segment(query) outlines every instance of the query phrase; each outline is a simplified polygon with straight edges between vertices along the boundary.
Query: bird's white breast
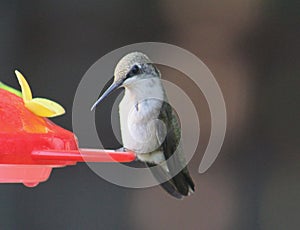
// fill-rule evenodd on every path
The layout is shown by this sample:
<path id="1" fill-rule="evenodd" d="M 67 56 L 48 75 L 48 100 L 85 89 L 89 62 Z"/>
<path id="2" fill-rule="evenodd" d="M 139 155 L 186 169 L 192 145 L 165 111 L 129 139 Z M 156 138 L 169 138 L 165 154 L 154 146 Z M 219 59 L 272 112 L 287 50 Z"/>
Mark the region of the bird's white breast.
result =
<path id="1" fill-rule="evenodd" d="M 125 148 L 135 151 L 137 154 L 148 153 L 155 151 L 161 144 L 161 140 L 157 137 L 158 129 L 162 127 L 159 123 L 163 122 L 158 119 L 164 98 L 164 92 L 159 78 L 153 78 L 138 82 L 125 88 L 125 94 L 119 106 L 122 141 Z"/>

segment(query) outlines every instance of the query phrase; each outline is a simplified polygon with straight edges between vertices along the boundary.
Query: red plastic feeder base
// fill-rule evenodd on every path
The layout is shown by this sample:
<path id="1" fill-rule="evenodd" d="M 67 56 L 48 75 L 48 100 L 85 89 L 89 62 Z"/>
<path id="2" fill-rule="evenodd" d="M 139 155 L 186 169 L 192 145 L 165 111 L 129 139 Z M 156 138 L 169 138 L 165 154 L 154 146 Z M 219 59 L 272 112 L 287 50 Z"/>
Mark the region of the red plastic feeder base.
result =
<path id="1" fill-rule="evenodd" d="M 73 133 L 58 126 L 46 118 L 38 117 L 26 108 L 21 98 L 5 90 L 0 89 L 0 183 L 22 183 L 26 186 L 33 187 L 48 179 L 53 168 L 62 167 L 70 165 L 74 165 L 78 162 L 129 162 L 135 160 L 135 154 L 130 152 L 123 152 L 92 149 L 78 149 L 77 139 Z"/>
<path id="2" fill-rule="evenodd" d="M 42 182 L 46 181 L 49 177 L 51 173 L 53 167 L 61 167 L 63 166 L 59 166 L 37 165 L 29 165 L 7 164 L 1 164 L 0 167 L 0 183 L 23 183 L 25 186 L 29 187 L 33 187 L 37 186 L 40 182 Z"/>

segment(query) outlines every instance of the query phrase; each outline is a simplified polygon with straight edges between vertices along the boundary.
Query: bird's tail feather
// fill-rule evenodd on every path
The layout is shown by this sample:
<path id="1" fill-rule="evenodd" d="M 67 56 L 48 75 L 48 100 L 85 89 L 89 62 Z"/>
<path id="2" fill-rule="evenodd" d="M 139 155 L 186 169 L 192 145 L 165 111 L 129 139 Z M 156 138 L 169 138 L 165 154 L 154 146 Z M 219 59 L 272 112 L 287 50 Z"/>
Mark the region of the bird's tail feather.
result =
<path id="1" fill-rule="evenodd" d="M 146 162 L 146 164 L 150 169 L 153 175 L 160 184 L 161 187 L 168 193 L 174 197 L 178 199 L 182 199 L 183 198 L 183 194 L 180 193 L 177 189 L 175 184 L 174 183 L 173 179 L 168 180 L 167 178 L 169 178 L 167 174 L 164 169 L 160 166 L 156 164 L 152 163 Z M 158 167 L 153 167 L 156 166 Z"/>

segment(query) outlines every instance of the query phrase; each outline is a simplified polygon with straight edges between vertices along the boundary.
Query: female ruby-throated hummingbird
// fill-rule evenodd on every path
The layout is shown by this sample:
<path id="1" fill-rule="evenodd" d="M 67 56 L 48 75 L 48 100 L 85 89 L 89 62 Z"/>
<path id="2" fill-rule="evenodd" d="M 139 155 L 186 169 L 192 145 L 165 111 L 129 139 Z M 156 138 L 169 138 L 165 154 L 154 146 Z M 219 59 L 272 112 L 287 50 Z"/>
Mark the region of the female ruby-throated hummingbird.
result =
<path id="1" fill-rule="evenodd" d="M 160 73 L 145 54 L 138 52 L 133 52 L 123 57 L 116 66 L 114 73 L 114 82 L 102 95 L 91 108 L 92 109 L 107 96 L 116 89 L 120 87 L 125 87 L 125 94 L 119 106 L 121 132 L 123 147 L 128 150 L 134 151 L 137 155 L 138 160 L 145 162 L 161 185 L 168 193 L 177 198 L 182 198 L 191 194 L 194 190 L 194 184 L 186 166 L 180 140 L 181 136 L 181 132 L 178 120 L 173 111 L 171 106 L 167 103 L 167 97 L 161 81 Z"/>

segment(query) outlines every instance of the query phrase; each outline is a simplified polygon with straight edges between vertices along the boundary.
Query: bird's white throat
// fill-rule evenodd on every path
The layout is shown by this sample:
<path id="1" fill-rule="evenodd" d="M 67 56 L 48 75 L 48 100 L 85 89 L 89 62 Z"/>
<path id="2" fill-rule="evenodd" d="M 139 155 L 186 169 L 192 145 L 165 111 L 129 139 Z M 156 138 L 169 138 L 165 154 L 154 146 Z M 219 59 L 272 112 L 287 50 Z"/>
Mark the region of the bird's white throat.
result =
<path id="1" fill-rule="evenodd" d="M 125 90 L 125 96 L 130 100 L 132 100 L 136 102 L 151 98 L 155 98 L 160 100 L 164 100 L 165 96 L 164 89 L 162 85 L 161 79 L 157 77 L 149 77 L 151 78 L 147 78 L 135 79 L 136 80 L 129 82 L 131 83 L 124 84 Z"/>

